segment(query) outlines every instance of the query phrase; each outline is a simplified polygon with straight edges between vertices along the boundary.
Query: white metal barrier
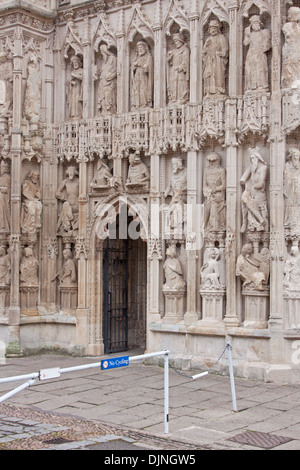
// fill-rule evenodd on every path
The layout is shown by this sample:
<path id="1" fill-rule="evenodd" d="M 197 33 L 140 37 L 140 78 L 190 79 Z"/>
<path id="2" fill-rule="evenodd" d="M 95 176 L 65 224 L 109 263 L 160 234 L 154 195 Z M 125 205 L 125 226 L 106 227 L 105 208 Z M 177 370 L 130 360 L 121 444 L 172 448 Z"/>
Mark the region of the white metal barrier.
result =
<path id="1" fill-rule="evenodd" d="M 167 350 L 135 356 L 112 357 L 104 359 L 99 362 L 59 369 L 59 367 L 44 369 L 34 373 L 4 378 L 0 378 L 0 384 L 5 383 L 22 380 L 27 380 L 25 383 L 0 397 L 0 403 L 13 396 L 19 392 L 35 384 L 37 380 L 43 381 L 44 380 L 59 378 L 61 374 L 94 368 L 101 368 L 101 370 L 122 367 L 127 365 L 131 362 L 137 361 L 159 356 L 164 356 L 164 431 L 167 435 L 169 431 L 169 351 Z M 228 354 L 229 370 L 232 397 L 233 411 L 237 411 L 235 387 L 230 343 L 227 342 L 225 349 L 217 361 L 218 362 L 227 349 Z M 201 373 L 188 377 L 193 380 L 194 380 L 209 374 L 209 370 Z M 214 367 L 212 366 L 210 370 Z"/>
<path id="2" fill-rule="evenodd" d="M 142 360 L 153 357 L 164 356 L 164 432 L 169 433 L 169 351 L 167 350 L 130 357 L 128 356 L 124 356 L 122 365 L 110 366 L 113 362 L 122 359 L 119 357 L 115 358 L 115 357 L 108 358 L 95 363 L 87 364 L 65 368 L 62 369 L 58 367 L 40 370 L 39 372 L 11 377 L 0 378 L 0 384 L 16 381 L 29 379 L 25 383 L 0 397 L 0 403 L 11 397 L 21 391 L 33 385 L 38 380 L 45 380 L 59 378 L 61 374 L 94 368 L 101 368 L 102 370 L 121 367 L 127 365 L 131 362 Z"/>
<path id="3" fill-rule="evenodd" d="M 233 371 L 233 367 L 231 351 L 231 347 L 230 342 L 227 342 L 226 347 L 224 350 L 224 353 L 227 349 L 228 355 L 228 360 L 229 370 L 231 389 L 232 399 L 232 403 L 233 411 L 237 411 L 236 395 L 235 388 L 234 376 Z M 191 376 L 191 379 L 197 379 L 206 375 L 208 375 L 209 371 L 207 371 Z M 222 353 L 220 357 L 222 357 L 223 353 Z"/>

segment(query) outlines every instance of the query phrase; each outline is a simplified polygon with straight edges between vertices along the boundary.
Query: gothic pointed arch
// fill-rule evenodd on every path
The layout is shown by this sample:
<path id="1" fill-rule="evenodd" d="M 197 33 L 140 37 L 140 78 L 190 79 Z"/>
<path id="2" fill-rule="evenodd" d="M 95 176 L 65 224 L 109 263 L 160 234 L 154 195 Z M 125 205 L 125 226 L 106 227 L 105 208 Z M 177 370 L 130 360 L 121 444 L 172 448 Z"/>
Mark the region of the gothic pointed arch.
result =
<path id="1" fill-rule="evenodd" d="M 92 46 L 94 51 L 97 52 L 99 48 L 100 43 L 103 42 L 107 44 L 108 48 L 115 47 L 116 49 L 117 45 L 116 38 L 108 22 L 107 15 L 102 11 L 99 16 L 98 22 L 94 31 L 92 39 Z"/>
<path id="2" fill-rule="evenodd" d="M 143 10 L 139 4 L 134 4 L 131 19 L 128 26 L 127 35 L 129 43 L 133 42 L 134 38 L 137 33 L 141 36 L 146 40 L 150 40 L 154 43 L 154 37 L 151 24 L 148 18 Z"/>
<path id="3" fill-rule="evenodd" d="M 179 28 L 179 32 L 190 32 L 190 24 L 187 13 L 182 6 L 181 2 L 177 0 L 171 0 L 164 22 L 164 26 L 165 34 L 169 36 L 171 35 L 172 28 L 176 24 Z"/>
<path id="4" fill-rule="evenodd" d="M 224 22 L 229 23 L 229 19 L 228 0 L 222 1 L 224 0 L 206 0 L 203 6 L 203 8 L 201 14 L 201 19 L 202 25 L 206 25 L 208 22 L 211 16 L 217 18 L 220 22 Z"/>

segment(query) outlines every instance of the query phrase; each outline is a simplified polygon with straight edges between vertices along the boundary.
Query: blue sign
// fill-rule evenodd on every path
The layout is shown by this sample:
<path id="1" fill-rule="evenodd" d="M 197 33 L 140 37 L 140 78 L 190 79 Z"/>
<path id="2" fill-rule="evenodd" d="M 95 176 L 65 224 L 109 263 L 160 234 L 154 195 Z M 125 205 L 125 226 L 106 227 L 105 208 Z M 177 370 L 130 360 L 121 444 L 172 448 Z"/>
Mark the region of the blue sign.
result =
<path id="1" fill-rule="evenodd" d="M 124 357 L 120 357 L 105 359 L 101 361 L 101 370 L 104 370 L 116 368 L 127 366 L 129 365 L 129 356 L 122 356 Z"/>

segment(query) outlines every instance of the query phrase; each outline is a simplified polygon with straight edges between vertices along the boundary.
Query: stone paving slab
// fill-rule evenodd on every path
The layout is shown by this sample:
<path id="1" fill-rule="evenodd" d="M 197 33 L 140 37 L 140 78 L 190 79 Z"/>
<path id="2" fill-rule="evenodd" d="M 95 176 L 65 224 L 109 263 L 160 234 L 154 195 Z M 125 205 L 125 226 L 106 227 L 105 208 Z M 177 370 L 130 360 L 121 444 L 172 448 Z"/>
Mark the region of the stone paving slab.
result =
<path id="1" fill-rule="evenodd" d="M 276 384 L 251 381 L 235 378 L 238 412 L 233 412 L 229 377 L 216 375 L 211 373 L 201 379 L 193 381 L 170 370 L 169 379 L 169 434 L 164 433 L 164 388 L 163 367 L 133 363 L 128 367 L 120 370 L 104 371 L 92 369 L 64 374 L 58 379 L 40 382 L 9 399 L 6 403 L 29 411 L 50 412 L 57 416 L 85 420 L 102 426 L 119 430 L 112 435 L 128 436 L 130 432 L 143 433 L 143 441 L 135 440 L 133 445 L 149 446 L 157 449 L 156 439 L 161 447 L 178 446 L 179 441 L 182 447 L 218 449 L 249 449 L 249 446 L 228 441 L 228 438 L 248 431 L 275 434 L 291 440 L 274 448 L 300 449 L 300 386 L 293 384 Z M 66 367 L 97 362 L 99 358 L 72 358 L 64 356 L 46 355 L 35 358 L 8 359 L 5 365 L 0 367 L 0 377 L 36 372 L 40 369 L 55 367 Z M 54 423 L 50 423 L 50 429 L 43 428 L 41 423 L 26 426 L 25 421 L 19 431 L 19 436 L 28 434 L 52 432 L 55 428 Z M 2 414 L 4 404 L 0 405 L 0 439 L 9 439 L 12 434 L 5 434 L 5 426 L 13 425 L 15 417 Z M 8 390 L 14 388 L 15 384 L 0 384 L 0 396 Z M 67 432 L 69 428 L 63 430 L 59 425 L 57 430 Z M 20 422 L 15 420 L 15 426 L 19 426 Z"/>

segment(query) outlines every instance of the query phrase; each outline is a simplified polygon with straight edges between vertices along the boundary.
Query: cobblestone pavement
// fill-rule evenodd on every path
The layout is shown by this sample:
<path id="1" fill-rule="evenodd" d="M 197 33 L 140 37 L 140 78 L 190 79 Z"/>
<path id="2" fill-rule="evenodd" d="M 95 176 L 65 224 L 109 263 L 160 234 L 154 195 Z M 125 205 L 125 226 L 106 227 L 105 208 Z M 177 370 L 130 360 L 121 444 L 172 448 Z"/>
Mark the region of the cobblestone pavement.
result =
<path id="1" fill-rule="evenodd" d="M 235 378 L 238 412 L 233 412 L 229 377 L 211 373 L 198 380 L 192 380 L 170 369 L 169 380 L 169 434 L 164 434 L 163 369 L 157 365 L 146 365 L 142 363 L 134 363 L 128 367 L 107 371 L 90 369 L 63 374 L 59 378 L 41 381 L 11 397 L 0 405 L 0 449 L 5 450 L 33 449 L 72 450 L 118 449 L 123 450 L 180 450 L 184 451 L 205 450 L 248 450 L 253 449 L 300 450 L 300 384 L 279 384 L 265 383 Z M 100 358 L 78 358 L 56 355 L 39 356 L 10 359 L 0 366 L 0 378 L 36 372 L 44 369 L 58 367 L 63 368 L 96 362 Z M 23 382 L 0 383 L 0 397 Z"/>

